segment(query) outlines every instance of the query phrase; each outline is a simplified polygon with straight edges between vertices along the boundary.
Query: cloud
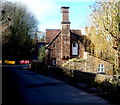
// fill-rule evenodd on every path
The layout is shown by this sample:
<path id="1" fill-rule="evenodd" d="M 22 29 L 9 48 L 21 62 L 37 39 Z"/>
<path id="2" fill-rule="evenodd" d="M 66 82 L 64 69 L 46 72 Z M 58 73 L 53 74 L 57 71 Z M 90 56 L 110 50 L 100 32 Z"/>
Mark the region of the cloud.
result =
<path id="1" fill-rule="evenodd" d="M 60 9 L 62 5 L 68 6 L 69 2 L 86 2 L 95 1 L 93 0 L 6 0 L 8 1 L 17 2 L 21 2 L 25 4 L 28 8 L 28 10 L 32 12 L 35 16 L 39 22 L 39 26 L 38 24 L 39 30 L 41 30 L 45 31 L 46 27 L 48 30 L 48 28 L 52 29 L 50 28 L 55 29 L 61 29 L 61 24 L 60 26 L 61 18 Z M 79 25 L 75 25 L 79 23 L 77 22 L 80 21 L 82 25 L 83 22 L 84 23 L 85 20 L 83 20 L 84 14 L 81 16 L 82 13 L 78 12 L 78 13 L 75 12 L 82 8 L 79 7 L 78 5 L 78 9 L 77 9 L 73 11 L 72 12 L 72 8 L 69 10 L 71 11 L 70 18 L 72 20 L 70 20 L 72 24 L 71 23 L 71 28 L 75 28 L 79 29 L 80 26 Z M 71 3 L 73 7 L 73 9 L 77 7 L 75 7 L 76 5 L 73 6 L 74 3 Z M 77 14 L 79 13 L 80 15 Z M 82 19 L 80 20 L 77 19 Z"/>
<path id="2" fill-rule="evenodd" d="M 43 0 L 23 0 L 24 3 L 27 4 L 27 5 L 31 11 L 35 14 L 38 19 L 41 19 L 47 16 L 49 15 L 47 14 L 53 13 L 55 10 L 56 6 L 55 2 L 50 1 L 46 0 L 45 1 Z"/>
<path id="3" fill-rule="evenodd" d="M 52 0 L 55 2 L 93 2 L 97 0 L 95 0 Z"/>
<path id="4" fill-rule="evenodd" d="M 49 2 L 47 1 L 59 2 L 92 2 L 97 0 L 44 0 L 42 1 L 46 1 Z"/>
<path id="5" fill-rule="evenodd" d="M 50 14 L 54 13 L 56 11 L 55 7 L 56 9 L 57 6 L 55 2 L 55 0 L 51 1 L 53 0 L 8 0 L 6 1 L 17 2 L 21 2 L 25 4 L 29 9 L 32 13 L 34 13 L 36 17 L 38 20 L 41 19 L 42 19 Z"/>
<path id="6" fill-rule="evenodd" d="M 40 28 L 38 29 L 45 30 L 47 26 L 49 29 L 50 27 L 57 28 L 59 28 L 55 26 L 58 26 L 55 21 L 54 24 L 50 21 L 54 21 L 52 20 L 55 19 L 55 14 L 60 12 L 57 11 L 60 11 L 60 7 L 56 2 L 59 0 L 7 0 L 5 1 L 18 2 L 25 4 L 29 11 L 31 11 L 35 16 L 38 21 L 39 21 L 40 25 L 38 27 Z"/>

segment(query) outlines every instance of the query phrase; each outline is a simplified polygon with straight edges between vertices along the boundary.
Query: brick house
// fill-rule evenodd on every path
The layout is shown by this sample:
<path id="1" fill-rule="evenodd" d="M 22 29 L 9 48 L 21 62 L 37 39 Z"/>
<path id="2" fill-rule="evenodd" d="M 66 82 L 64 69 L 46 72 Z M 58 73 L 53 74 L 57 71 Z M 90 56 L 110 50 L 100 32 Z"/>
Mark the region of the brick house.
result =
<path id="1" fill-rule="evenodd" d="M 85 44 L 83 41 L 83 40 L 85 37 L 85 35 L 82 35 L 81 30 L 72 30 L 70 29 L 69 14 L 69 7 L 62 7 L 61 10 L 62 16 L 61 29 L 46 29 L 46 44 L 47 42 L 46 50 L 46 54 L 45 61 L 47 65 L 51 65 L 60 66 L 70 59 L 75 58 L 84 58 L 86 54 L 86 47 L 90 45 L 91 44 L 90 40 L 86 40 L 87 43 Z M 110 63 L 105 63 L 106 67 L 101 63 L 100 64 L 100 59 L 98 63 L 99 64 L 96 64 L 93 71 L 95 71 L 97 72 L 96 68 L 100 69 L 98 70 L 103 70 L 105 67 L 108 71 L 108 68 L 106 68 L 109 64 Z M 90 65 L 92 64 L 87 64 Z M 97 68 L 96 65 L 98 66 Z M 111 64 L 110 66 L 112 67 Z M 88 56 L 87 58 L 89 58 Z M 89 70 L 88 72 L 90 72 Z"/>

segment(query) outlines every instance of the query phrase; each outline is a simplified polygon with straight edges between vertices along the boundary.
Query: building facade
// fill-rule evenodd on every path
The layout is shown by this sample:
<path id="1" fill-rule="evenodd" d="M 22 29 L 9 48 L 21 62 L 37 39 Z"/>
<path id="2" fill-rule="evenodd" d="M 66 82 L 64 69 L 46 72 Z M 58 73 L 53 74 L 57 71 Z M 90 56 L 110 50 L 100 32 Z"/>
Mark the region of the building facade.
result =
<path id="1" fill-rule="evenodd" d="M 65 63 L 71 59 L 75 58 L 80 59 L 84 59 L 87 52 L 86 53 L 86 48 L 88 48 L 90 44 L 92 44 L 90 40 L 83 40 L 85 39 L 85 35 L 82 35 L 81 30 L 72 30 L 70 29 L 69 12 L 69 7 L 62 7 L 61 10 L 62 16 L 61 29 L 46 29 L 46 41 L 47 45 L 46 48 L 46 54 L 45 61 L 47 65 L 49 65 L 60 66 Z M 103 64 L 99 62 L 100 63 L 96 66 L 99 66 L 96 68 L 99 68 L 100 67 L 99 71 L 100 70 L 102 69 L 100 68 L 105 68 Z M 97 73 L 97 69 L 96 70 Z M 109 66 L 109 63 L 108 64 Z"/>

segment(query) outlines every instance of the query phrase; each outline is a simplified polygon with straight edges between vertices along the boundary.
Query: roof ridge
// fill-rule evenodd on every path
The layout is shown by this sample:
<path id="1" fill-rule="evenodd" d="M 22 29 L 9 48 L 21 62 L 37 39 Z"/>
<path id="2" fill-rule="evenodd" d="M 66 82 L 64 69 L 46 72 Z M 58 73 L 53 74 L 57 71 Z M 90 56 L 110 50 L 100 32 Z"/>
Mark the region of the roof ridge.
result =
<path id="1" fill-rule="evenodd" d="M 60 29 L 45 29 L 48 30 L 62 30 Z"/>

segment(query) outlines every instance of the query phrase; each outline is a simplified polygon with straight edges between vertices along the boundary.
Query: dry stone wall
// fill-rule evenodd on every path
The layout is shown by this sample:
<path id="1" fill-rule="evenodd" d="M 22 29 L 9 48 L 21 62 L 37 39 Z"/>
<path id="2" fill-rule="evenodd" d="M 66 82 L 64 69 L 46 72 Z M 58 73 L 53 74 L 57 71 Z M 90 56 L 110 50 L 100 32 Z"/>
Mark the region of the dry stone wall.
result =
<path id="1" fill-rule="evenodd" d="M 62 67 L 66 68 L 67 69 L 79 70 L 85 72 L 93 73 L 98 74 L 98 66 L 101 62 L 104 66 L 104 74 L 109 75 L 113 75 L 113 65 L 110 63 L 105 61 L 89 55 L 88 54 L 87 59 L 81 59 L 75 58 L 71 59 L 62 65 Z"/>

